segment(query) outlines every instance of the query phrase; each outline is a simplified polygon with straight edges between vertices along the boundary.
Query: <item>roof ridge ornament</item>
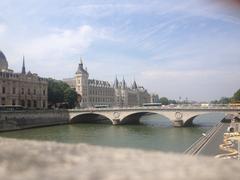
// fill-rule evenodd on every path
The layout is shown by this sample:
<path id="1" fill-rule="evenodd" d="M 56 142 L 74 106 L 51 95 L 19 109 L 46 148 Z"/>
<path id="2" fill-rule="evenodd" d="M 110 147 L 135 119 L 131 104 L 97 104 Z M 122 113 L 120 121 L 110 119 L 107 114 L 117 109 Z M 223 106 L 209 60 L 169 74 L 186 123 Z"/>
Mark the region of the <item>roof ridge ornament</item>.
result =
<path id="1" fill-rule="evenodd" d="M 83 60 L 81 56 L 80 59 L 80 64 L 83 65 Z"/>

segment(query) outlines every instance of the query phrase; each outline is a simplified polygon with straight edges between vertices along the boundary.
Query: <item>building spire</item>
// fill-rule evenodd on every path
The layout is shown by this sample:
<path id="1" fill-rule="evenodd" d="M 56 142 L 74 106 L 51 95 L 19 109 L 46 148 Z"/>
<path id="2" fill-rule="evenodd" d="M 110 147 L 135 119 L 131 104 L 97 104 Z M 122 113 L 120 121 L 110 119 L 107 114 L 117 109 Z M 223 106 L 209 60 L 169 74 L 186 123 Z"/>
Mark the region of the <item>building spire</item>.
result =
<path id="1" fill-rule="evenodd" d="M 80 58 L 80 64 L 83 68 L 83 60 L 84 59 Z"/>
<path id="2" fill-rule="evenodd" d="M 119 87 L 119 83 L 117 77 L 118 76 L 116 76 L 114 84 L 114 87 L 117 88 Z"/>
<path id="3" fill-rule="evenodd" d="M 26 74 L 25 63 L 25 57 L 23 55 L 23 59 L 22 70 L 22 74 Z"/>
<path id="4" fill-rule="evenodd" d="M 137 89 L 138 87 L 136 82 L 134 78 L 133 86 L 132 87 L 133 89 Z"/>
<path id="5" fill-rule="evenodd" d="M 124 90 L 126 87 L 126 83 L 124 78 L 123 76 L 123 81 L 122 82 Z"/>

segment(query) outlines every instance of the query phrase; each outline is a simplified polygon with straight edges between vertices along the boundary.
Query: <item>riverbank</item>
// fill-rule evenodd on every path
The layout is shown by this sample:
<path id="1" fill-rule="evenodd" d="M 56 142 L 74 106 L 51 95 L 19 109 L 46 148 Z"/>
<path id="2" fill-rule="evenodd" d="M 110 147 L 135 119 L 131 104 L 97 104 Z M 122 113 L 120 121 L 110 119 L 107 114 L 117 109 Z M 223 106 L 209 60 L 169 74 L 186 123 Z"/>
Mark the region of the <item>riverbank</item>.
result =
<path id="1" fill-rule="evenodd" d="M 232 179 L 239 179 L 240 166 L 238 161 L 229 161 L 217 160 L 212 158 L 202 157 L 194 157 L 178 154 L 171 154 L 153 151 L 151 152 L 136 150 L 116 148 L 110 148 L 81 144 L 72 145 L 52 142 L 41 142 L 0 138 L 1 151 L 0 156 L 0 175 L 1 179 L 8 180 L 22 179 L 26 180 L 59 179 L 57 180 L 98 179 L 156 179 L 194 179 L 198 180 L 205 179 L 218 179 L 218 180 L 231 178 Z"/>

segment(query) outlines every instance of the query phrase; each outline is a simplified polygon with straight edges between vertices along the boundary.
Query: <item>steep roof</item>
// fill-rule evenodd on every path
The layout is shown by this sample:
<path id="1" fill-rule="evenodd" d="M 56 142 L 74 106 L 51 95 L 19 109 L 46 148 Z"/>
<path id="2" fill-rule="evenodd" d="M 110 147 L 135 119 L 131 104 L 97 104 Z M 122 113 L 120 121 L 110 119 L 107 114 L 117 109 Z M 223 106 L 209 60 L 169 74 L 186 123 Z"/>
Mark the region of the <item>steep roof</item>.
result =
<path id="1" fill-rule="evenodd" d="M 88 76 L 88 72 L 84 69 L 82 59 L 81 60 L 81 61 L 79 65 L 78 66 L 78 70 L 77 68 L 76 74 L 87 74 Z"/>

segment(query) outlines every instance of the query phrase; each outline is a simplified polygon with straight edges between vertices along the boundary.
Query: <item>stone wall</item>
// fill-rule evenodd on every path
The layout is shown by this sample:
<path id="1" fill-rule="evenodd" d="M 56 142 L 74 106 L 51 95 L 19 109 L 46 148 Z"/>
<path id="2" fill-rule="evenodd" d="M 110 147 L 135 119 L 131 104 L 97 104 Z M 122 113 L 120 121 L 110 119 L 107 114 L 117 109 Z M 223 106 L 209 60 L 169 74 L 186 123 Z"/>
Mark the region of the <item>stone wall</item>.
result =
<path id="1" fill-rule="evenodd" d="M 157 180 L 222 180 L 231 179 L 235 180 L 240 179 L 240 170 L 239 161 L 221 160 L 204 157 L 194 157 L 178 154 L 172 154 L 152 151 L 148 152 L 130 149 L 112 148 L 94 146 L 83 144 L 66 144 L 51 142 L 46 142 L 28 141 L 0 138 L 1 153 L 0 154 L 0 174 L 1 180 L 78 180 L 80 179 L 89 180 Z"/>
<path id="2" fill-rule="evenodd" d="M 23 129 L 28 128 L 46 126 L 64 124 L 68 123 L 69 119 L 69 115 L 68 111 L 53 111 L 55 110 L 49 111 L 43 111 L 40 110 L 36 111 L 24 111 L 4 112 L 0 112 L 0 131 L 6 131 Z"/>

